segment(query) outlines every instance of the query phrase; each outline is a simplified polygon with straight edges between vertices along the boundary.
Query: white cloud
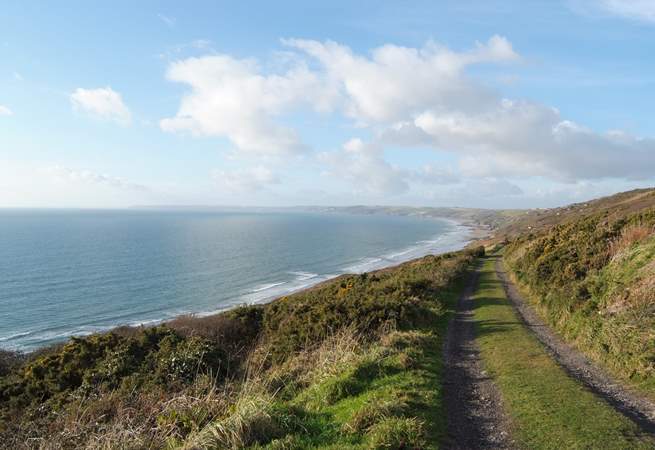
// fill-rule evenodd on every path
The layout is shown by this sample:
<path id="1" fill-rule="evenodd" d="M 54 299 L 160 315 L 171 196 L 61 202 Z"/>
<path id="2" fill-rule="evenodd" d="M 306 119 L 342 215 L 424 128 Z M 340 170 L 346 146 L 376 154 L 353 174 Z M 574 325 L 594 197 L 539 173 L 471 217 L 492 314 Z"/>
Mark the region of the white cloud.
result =
<path id="1" fill-rule="evenodd" d="M 407 177 L 415 183 L 421 183 L 431 185 L 445 185 L 457 183 L 461 180 L 461 176 L 451 167 L 440 167 L 433 164 L 426 164 L 418 170 L 407 171 Z"/>
<path id="2" fill-rule="evenodd" d="M 368 194 L 382 196 L 398 196 L 423 187 L 437 186 L 441 189 L 445 189 L 457 198 L 504 196 L 513 196 L 522 194 L 521 188 L 505 179 L 486 174 L 466 177 L 455 171 L 452 167 L 429 164 L 417 169 L 406 169 L 393 166 L 383 159 L 383 147 L 375 143 L 364 143 L 360 138 L 348 140 L 340 151 L 325 152 L 318 155 L 318 160 L 327 166 L 326 175 L 346 181 L 353 186 L 355 194 Z"/>
<path id="3" fill-rule="evenodd" d="M 167 72 L 168 80 L 188 84 L 192 91 L 185 96 L 175 117 L 163 119 L 160 123 L 162 130 L 170 132 L 188 131 L 198 135 L 227 137 L 239 151 L 256 155 L 281 156 L 302 153 L 306 148 L 295 130 L 275 123 L 275 117 L 298 107 L 311 105 L 316 110 L 327 110 L 331 101 L 318 75 L 302 65 L 297 65 L 280 75 L 276 74 L 264 75 L 254 60 L 239 60 L 226 55 L 217 55 L 188 59 L 171 64 Z"/>
<path id="4" fill-rule="evenodd" d="M 132 183 L 119 178 L 104 174 L 101 174 L 86 170 L 75 169 L 58 165 L 41 168 L 41 172 L 49 176 L 54 180 L 68 183 L 100 185 L 118 189 L 137 191 L 146 191 L 149 189 L 143 185 Z"/>
<path id="5" fill-rule="evenodd" d="M 509 42 L 504 37 L 494 36 L 485 44 L 477 44 L 473 50 L 457 53 L 430 41 L 421 49 L 387 45 L 374 49 L 370 58 L 354 54 L 348 47 L 329 41 L 323 43 L 316 41 L 292 39 L 282 41 L 288 46 L 301 50 L 319 61 L 328 75 L 329 79 L 340 87 L 346 100 L 346 114 L 363 123 L 387 122 L 405 119 L 415 113 L 438 104 L 445 108 L 465 108 L 476 106 L 491 96 L 484 88 L 476 85 L 462 75 L 463 69 L 472 64 L 509 61 L 519 59 Z"/>
<path id="6" fill-rule="evenodd" d="M 360 192 L 399 196 L 417 185 L 453 185 L 477 178 L 486 179 L 488 191 L 514 195 L 518 191 L 504 178 L 538 176 L 561 182 L 607 179 L 642 180 L 651 178 L 655 172 L 655 141 L 615 131 L 604 133 L 594 131 L 568 120 L 555 108 L 532 101 L 506 99 L 467 74 L 467 68 L 477 64 L 497 64 L 515 61 L 520 58 L 506 38 L 494 35 L 485 43 L 476 43 L 471 50 L 454 51 L 431 41 L 419 49 L 386 44 L 363 56 L 336 42 L 290 39 L 282 41 L 289 50 L 283 54 L 281 69 L 271 72 L 254 61 L 221 54 L 183 60 L 170 64 L 167 79 L 189 85 L 190 91 L 182 100 L 177 114 L 160 122 L 162 130 L 228 138 L 240 155 L 278 157 L 302 153 L 307 147 L 293 128 L 283 124 L 290 114 L 312 109 L 317 112 L 337 112 L 351 124 L 368 129 L 373 137 L 368 144 L 356 139 L 350 141 L 340 150 L 321 153 L 317 158 L 331 176 L 352 183 Z M 384 158 L 384 149 L 392 146 L 398 148 L 427 147 L 456 154 L 456 168 L 445 168 L 432 165 L 418 169 L 402 169 L 389 164 Z M 252 190 L 265 183 L 244 184 L 245 173 L 222 173 L 228 184 Z"/>
<path id="7" fill-rule="evenodd" d="M 6 106 L 0 105 L 0 116 L 11 116 L 14 114 L 12 110 Z"/>
<path id="8" fill-rule="evenodd" d="M 404 178 L 402 171 L 386 162 L 383 156 L 382 148 L 366 143 L 359 139 L 350 139 L 340 151 L 325 152 L 318 155 L 318 160 L 329 168 L 326 173 L 328 176 L 344 180 L 352 184 L 355 188 L 356 192 L 380 195 L 396 195 L 404 193 L 410 188 Z"/>
<path id="9" fill-rule="evenodd" d="M 78 88 L 71 94 L 70 99 L 74 109 L 77 111 L 82 111 L 102 119 L 111 120 L 124 125 L 128 125 L 131 121 L 131 113 L 124 103 L 120 94 L 108 86 L 104 88 L 90 89 Z"/>
<path id="10" fill-rule="evenodd" d="M 157 192 L 150 187 L 135 183 L 115 176 L 107 175 L 91 170 L 68 167 L 52 162 L 24 162 L 0 159 L 0 207 L 125 207 L 137 204 L 165 203 L 170 200 L 161 192 Z"/>
<path id="11" fill-rule="evenodd" d="M 648 179 L 655 173 L 655 139 L 641 139 L 621 132 L 596 133 L 570 121 L 564 120 L 556 109 L 525 101 L 500 100 L 495 107 L 468 114 L 457 111 L 445 111 L 431 110 L 418 115 L 413 121 L 402 124 L 387 132 L 386 139 L 434 146 L 435 148 L 456 151 L 462 156 L 460 165 L 464 175 L 473 176 L 508 175 L 513 176 L 542 176 L 565 181 L 619 177 L 627 179 Z"/>
<path id="12" fill-rule="evenodd" d="M 239 193 L 249 193 L 261 190 L 269 186 L 280 182 L 279 178 L 270 169 L 263 166 L 257 166 L 248 168 L 233 170 L 213 170 L 212 177 L 219 187 L 230 192 Z"/>
<path id="13" fill-rule="evenodd" d="M 652 0 L 600 0 L 599 5 L 601 8 L 610 13 L 627 18 L 651 22 L 655 23 L 655 2 Z"/>
<path id="14" fill-rule="evenodd" d="M 170 27 L 174 27 L 176 23 L 176 19 L 173 17 L 168 16 L 158 12 L 157 17 L 168 26 Z"/>

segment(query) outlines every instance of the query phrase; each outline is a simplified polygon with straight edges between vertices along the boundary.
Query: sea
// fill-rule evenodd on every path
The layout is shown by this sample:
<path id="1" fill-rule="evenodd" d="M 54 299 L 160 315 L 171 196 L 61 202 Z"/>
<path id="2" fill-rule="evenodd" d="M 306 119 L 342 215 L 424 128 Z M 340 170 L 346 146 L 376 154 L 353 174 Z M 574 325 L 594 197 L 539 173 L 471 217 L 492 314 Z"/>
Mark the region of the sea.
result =
<path id="1" fill-rule="evenodd" d="M 182 314 L 206 315 L 244 304 L 261 303 L 311 286 L 344 273 L 360 273 L 382 268 L 421 256 L 460 249 L 470 240 L 470 233 L 467 227 L 448 220 L 415 216 L 365 215 L 329 212 L 253 210 L 0 210 L 0 348 L 27 351 L 64 340 L 73 335 L 87 335 L 121 325 L 145 325 L 158 323 Z"/>

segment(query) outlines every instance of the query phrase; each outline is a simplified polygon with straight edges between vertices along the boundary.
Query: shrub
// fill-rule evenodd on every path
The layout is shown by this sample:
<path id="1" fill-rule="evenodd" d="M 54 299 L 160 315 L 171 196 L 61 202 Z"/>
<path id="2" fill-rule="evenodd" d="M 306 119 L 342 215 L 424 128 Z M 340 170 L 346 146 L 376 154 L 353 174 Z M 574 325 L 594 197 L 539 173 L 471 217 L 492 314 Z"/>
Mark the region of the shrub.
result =
<path id="1" fill-rule="evenodd" d="M 655 247 L 652 237 L 655 225 L 655 209 L 647 209 L 638 212 L 604 211 L 575 219 L 536 233 L 533 237 L 518 237 L 508 247 L 505 253 L 506 262 L 521 286 L 528 291 L 535 300 L 539 310 L 551 325 L 590 356 L 608 365 L 611 370 L 624 377 L 641 377 L 647 380 L 655 371 L 655 348 L 652 344 L 651 330 L 655 324 L 653 319 L 651 299 L 653 270 L 650 265 Z"/>
<path id="2" fill-rule="evenodd" d="M 440 291 L 465 270 L 471 260 L 471 255 L 457 255 L 448 254 L 437 257 L 431 256 L 399 266 L 393 270 L 383 270 L 367 276 L 352 275 L 343 277 L 322 287 L 272 302 L 265 307 L 263 321 L 263 338 L 270 342 L 273 361 L 279 362 L 300 349 L 317 343 L 346 326 L 352 326 L 361 335 L 372 335 L 383 329 L 408 329 L 430 323 L 440 306 L 437 296 Z"/>
<path id="3" fill-rule="evenodd" d="M 485 247 L 482 245 L 476 247 L 468 249 L 467 252 L 471 255 L 478 258 L 480 257 L 484 257 L 485 255 Z"/>
<path id="4" fill-rule="evenodd" d="M 0 349 L 0 377 L 6 376 L 11 372 L 20 366 L 25 360 L 25 356 L 21 353 L 16 351 L 4 350 Z"/>
<path id="5" fill-rule="evenodd" d="M 231 448 L 247 445 L 275 448 L 303 448 L 305 435 L 323 435 L 324 418 L 318 414 L 278 403 L 294 397 L 294 404 L 324 406 L 369 389 L 371 380 L 399 370 L 392 347 L 414 346 L 415 333 L 403 331 L 422 327 L 442 313 L 440 297 L 465 270 L 474 256 L 462 252 L 428 257 L 369 274 L 345 276 L 312 289 L 259 306 L 246 306 L 208 317 L 183 316 L 163 325 L 152 327 L 120 327 L 108 333 L 76 338 L 23 357 L 9 352 L 0 353 L 0 441 L 19 445 L 28 441 L 37 446 L 47 441 L 54 447 L 103 447 L 160 448 L 166 446 L 188 448 L 212 447 Z M 396 334 L 391 347 L 370 344 L 390 330 Z M 372 411 L 362 413 L 361 422 L 378 422 L 382 415 Z"/>

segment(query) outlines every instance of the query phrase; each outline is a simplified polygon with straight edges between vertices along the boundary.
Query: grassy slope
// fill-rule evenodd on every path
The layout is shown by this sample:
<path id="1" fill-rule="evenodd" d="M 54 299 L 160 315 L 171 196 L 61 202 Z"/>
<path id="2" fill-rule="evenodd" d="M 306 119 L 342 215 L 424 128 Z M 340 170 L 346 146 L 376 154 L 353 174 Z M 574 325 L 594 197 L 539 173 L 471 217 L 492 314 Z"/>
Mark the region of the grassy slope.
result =
<path id="1" fill-rule="evenodd" d="M 474 258 L 469 251 L 437 256 L 431 256 L 370 274 L 344 276 L 315 288 L 260 306 L 243 308 L 206 318 L 181 317 L 161 327 L 128 329 L 71 340 L 65 345 L 4 366 L 0 374 L 0 441 L 18 448 L 35 448 L 47 441 L 54 448 L 165 448 L 436 448 L 446 426 L 441 401 L 441 340 L 467 268 Z"/>
<path id="2" fill-rule="evenodd" d="M 512 241 L 506 251 L 505 259 L 515 281 L 542 317 L 566 339 L 617 376 L 655 400 L 655 341 L 653 333 L 655 326 L 655 208 L 639 209 L 643 202 L 652 198 L 652 194 L 640 194 L 635 202 L 624 201 L 619 207 L 613 207 L 582 216 L 538 233 L 519 236 Z"/>
<path id="3" fill-rule="evenodd" d="M 402 448 L 402 443 L 413 449 L 412 444 L 419 443 L 421 448 L 430 449 L 438 448 L 445 432 L 445 416 L 442 403 L 442 340 L 455 303 L 463 287 L 462 279 L 440 294 L 440 301 L 445 307 L 441 311 L 437 320 L 422 329 L 409 332 L 391 332 L 332 376 L 300 392 L 286 403 L 305 408 L 311 412 L 301 432 L 270 444 L 266 448 L 276 448 L 283 443 L 300 448 Z"/>
<path id="4" fill-rule="evenodd" d="M 499 223 L 499 227 L 495 233 L 495 237 L 491 242 L 496 242 L 531 233 L 540 233 L 548 230 L 555 226 L 577 221 L 581 218 L 595 214 L 608 212 L 611 217 L 623 217 L 646 209 L 655 207 L 655 188 L 633 190 L 585 202 L 555 208 L 518 211 L 511 215 L 506 215 L 507 220 Z"/>
<path id="5" fill-rule="evenodd" d="M 495 273 L 493 257 L 488 257 L 483 265 L 479 287 L 475 296 L 476 304 L 475 317 L 478 324 L 478 339 L 484 364 L 499 386 L 507 410 L 515 427 L 515 436 L 525 447 L 533 449 L 568 449 L 599 448 L 608 449 L 653 448 L 655 442 L 639 436 L 637 427 L 568 376 L 547 353 L 544 348 L 520 321 L 505 295 L 502 286 Z"/>

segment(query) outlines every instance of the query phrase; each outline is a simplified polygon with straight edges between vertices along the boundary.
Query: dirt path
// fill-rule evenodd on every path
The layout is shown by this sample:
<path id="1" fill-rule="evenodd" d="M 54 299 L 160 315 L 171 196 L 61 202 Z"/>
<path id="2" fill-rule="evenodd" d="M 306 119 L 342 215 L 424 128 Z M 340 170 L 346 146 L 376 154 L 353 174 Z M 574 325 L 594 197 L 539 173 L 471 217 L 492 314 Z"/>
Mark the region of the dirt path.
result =
<path id="1" fill-rule="evenodd" d="M 478 283 L 479 271 L 475 270 L 470 276 L 464 291 L 458 302 L 455 316 L 449 325 L 444 348 L 445 369 L 444 386 L 444 397 L 447 414 L 447 434 L 443 447 L 449 449 L 473 450 L 478 449 L 512 449 L 508 421 L 501 406 L 500 394 L 492 381 L 483 370 L 478 349 L 475 340 L 475 325 L 473 317 L 473 303 L 472 296 Z"/>
<path id="2" fill-rule="evenodd" d="M 617 410 L 632 420 L 646 432 L 655 434 L 655 404 L 627 389 L 611 377 L 603 370 L 593 363 L 581 353 L 566 343 L 558 336 L 538 317 L 534 311 L 523 299 L 514 285 L 509 279 L 505 271 L 501 257 L 496 259 L 495 269 L 508 297 L 529 329 L 533 331 L 538 338 L 548 349 L 557 362 L 574 378 L 581 382 L 597 395 L 601 397 Z"/>

